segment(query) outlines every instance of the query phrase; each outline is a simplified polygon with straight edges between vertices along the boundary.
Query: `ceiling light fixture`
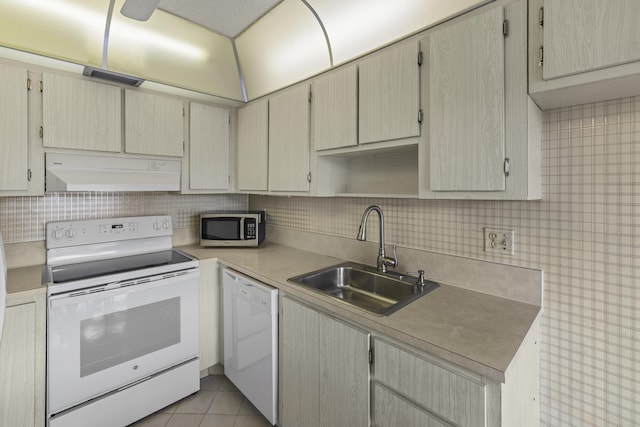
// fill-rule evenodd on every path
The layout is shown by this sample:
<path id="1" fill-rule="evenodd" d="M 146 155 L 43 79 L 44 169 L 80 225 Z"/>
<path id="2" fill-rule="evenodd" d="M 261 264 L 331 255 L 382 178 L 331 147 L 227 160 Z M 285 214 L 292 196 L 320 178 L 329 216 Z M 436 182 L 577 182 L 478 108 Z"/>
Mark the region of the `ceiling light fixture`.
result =
<path id="1" fill-rule="evenodd" d="M 136 20 L 141 21 L 147 21 L 151 16 L 157 7 L 161 0 L 126 0 L 121 9 L 120 12 L 123 16 Z"/>

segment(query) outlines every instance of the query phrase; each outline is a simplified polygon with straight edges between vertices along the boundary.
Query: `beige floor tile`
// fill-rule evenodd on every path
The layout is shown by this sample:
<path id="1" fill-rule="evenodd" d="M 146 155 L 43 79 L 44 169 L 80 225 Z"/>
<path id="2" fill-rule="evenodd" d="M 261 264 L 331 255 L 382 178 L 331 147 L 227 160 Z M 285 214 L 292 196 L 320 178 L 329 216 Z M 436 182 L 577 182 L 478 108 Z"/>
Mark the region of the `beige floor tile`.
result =
<path id="1" fill-rule="evenodd" d="M 180 400 L 179 402 L 176 402 L 158 411 L 159 412 L 163 413 L 167 413 L 171 414 L 175 412 L 175 411 L 179 405 Z"/>
<path id="2" fill-rule="evenodd" d="M 165 413 L 157 412 L 144 418 L 135 423 L 131 424 L 131 427 L 165 427 L 167 423 L 171 417 L 171 413 Z"/>
<path id="3" fill-rule="evenodd" d="M 172 414 L 170 419 L 166 426 L 167 427 L 199 427 L 204 415 L 200 414 L 183 414 L 175 413 L 177 414 Z"/>
<path id="4" fill-rule="evenodd" d="M 230 380 L 225 377 L 220 387 L 219 391 L 232 392 L 240 392 L 237 388 Z"/>
<path id="5" fill-rule="evenodd" d="M 245 398 L 240 408 L 239 413 L 239 414 L 244 415 L 262 415 L 249 400 Z"/>
<path id="6" fill-rule="evenodd" d="M 215 396 L 208 412 L 210 414 L 222 414 L 237 415 L 244 399 L 244 396 L 238 392 L 232 392 L 218 391 Z"/>
<path id="7" fill-rule="evenodd" d="M 234 427 L 236 420 L 237 416 L 235 415 L 206 414 L 204 417 L 199 427 Z"/>
<path id="8" fill-rule="evenodd" d="M 225 380 L 225 377 L 221 375 L 210 375 L 200 380 L 200 389 L 205 390 L 218 391 Z"/>
<path id="9" fill-rule="evenodd" d="M 181 400 L 174 413 L 191 414 L 206 414 L 217 392 L 215 391 L 202 390 L 197 393 Z"/>
<path id="10" fill-rule="evenodd" d="M 243 415 L 238 415 L 235 422 L 234 427 L 273 427 L 265 418 L 261 416 Z"/>

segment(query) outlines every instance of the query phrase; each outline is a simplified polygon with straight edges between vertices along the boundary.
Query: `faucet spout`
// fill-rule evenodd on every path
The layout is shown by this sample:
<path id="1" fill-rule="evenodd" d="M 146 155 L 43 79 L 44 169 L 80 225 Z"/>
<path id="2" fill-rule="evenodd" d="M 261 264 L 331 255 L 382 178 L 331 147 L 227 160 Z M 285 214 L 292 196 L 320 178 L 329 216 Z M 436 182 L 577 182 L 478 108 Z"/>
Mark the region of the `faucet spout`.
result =
<path id="1" fill-rule="evenodd" d="M 377 270 L 383 272 L 387 272 L 387 267 L 395 267 L 398 265 L 396 249 L 394 244 L 394 257 L 387 257 L 386 255 L 384 235 L 384 216 L 381 208 L 376 205 L 372 205 L 367 208 L 363 214 L 361 222 L 357 236 L 357 240 L 364 241 L 366 240 L 366 229 L 368 217 L 371 212 L 374 211 L 378 214 L 379 218 L 380 245 L 378 258 L 377 259 Z"/>

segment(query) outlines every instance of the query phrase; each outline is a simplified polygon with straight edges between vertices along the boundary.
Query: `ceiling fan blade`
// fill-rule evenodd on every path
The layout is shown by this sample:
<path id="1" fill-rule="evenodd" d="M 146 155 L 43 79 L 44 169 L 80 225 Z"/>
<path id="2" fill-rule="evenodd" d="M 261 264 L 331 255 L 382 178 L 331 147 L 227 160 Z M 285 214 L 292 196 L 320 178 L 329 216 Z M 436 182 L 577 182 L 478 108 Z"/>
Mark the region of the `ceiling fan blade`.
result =
<path id="1" fill-rule="evenodd" d="M 140 21 L 144 21 L 148 20 L 160 2 L 160 0 L 126 0 L 121 9 L 120 13 L 126 17 Z"/>

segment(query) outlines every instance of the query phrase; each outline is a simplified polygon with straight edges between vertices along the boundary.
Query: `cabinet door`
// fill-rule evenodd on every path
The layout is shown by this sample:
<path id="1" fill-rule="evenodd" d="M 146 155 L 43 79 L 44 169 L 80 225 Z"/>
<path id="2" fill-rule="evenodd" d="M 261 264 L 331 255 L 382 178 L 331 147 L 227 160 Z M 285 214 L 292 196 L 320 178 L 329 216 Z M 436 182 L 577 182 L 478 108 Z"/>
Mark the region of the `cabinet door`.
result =
<path id="1" fill-rule="evenodd" d="M 121 152 L 122 121 L 121 123 L 122 94 L 119 87 L 102 84 L 82 79 L 47 73 L 43 73 L 43 146 L 50 147 L 115 152 Z"/>
<path id="2" fill-rule="evenodd" d="M 164 96 L 125 89 L 125 151 L 128 153 L 173 156 L 183 156 L 184 126 L 183 105 L 182 101 Z"/>
<path id="3" fill-rule="evenodd" d="M 489 399 L 485 384 L 478 375 L 463 372 L 453 367 L 449 368 L 445 367 L 445 363 L 427 360 L 401 348 L 376 339 L 375 344 L 375 381 L 409 399 L 428 411 L 461 427 L 484 427 L 487 415 L 485 404 Z M 374 408 L 374 413 L 380 414 L 381 408 Z M 375 404 L 379 404 L 377 390 Z"/>
<path id="4" fill-rule="evenodd" d="M 309 149 L 310 127 L 309 96 L 309 89 L 307 85 L 303 85 L 272 97 L 269 102 L 269 191 L 285 191 L 290 192 L 309 191 Z"/>
<path id="5" fill-rule="evenodd" d="M 387 49 L 379 54 L 375 54 L 359 63 L 359 143 L 367 143 L 418 136 L 420 132 L 419 113 L 419 84 L 418 45 L 414 41 Z"/>
<path id="6" fill-rule="evenodd" d="M 319 314 L 315 311 L 285 298 L 281 298 L 280 334 L 280 384 L 279 388 L 280 408 L 280 426 L 285 427 L 321 427 L 319 415 L 320 372 L 318 368 L 320 361 L 320 344 L 318 339 L 319 329 Z"/>
<path id="7" fill-rule="evenodd" d="M 438 417 L 418 407 L 401 397 L 376 383 L 373 388 L 373 413 L 374 425 L 378 427 L 451 427 L 451 425 Z"/>
<path id="8" fill-rule="evenodd" d="M 423 43 L 428 46 L 429 54 L 427 91 L 429 98 L 429 132 L 430 164 L 429 186 L 432 191 L 496 191 L 505 189 L 504 163 L 505 159 L 505 100 L 503 14 L 503 7 L 494 7 L 486 11 L 433 32 Z"/>
<path id="9" fill-rule="evenodd" d="M 27 70 L 22 68 L 0 64 L 0 121 L 0 170 L 0 191 L 28 191 L 28 131 Z"/>
<path id="10" fill-rule="evenodd" d="M 314 81 L 313 88 L 312 112 L 313 116 L 313 139 L 316 151 L 357 145 L 358 101 L 358 89 L 357 74 L 358 70 L 356 65 L 353 65 L 325 75 Z"/>
<path id="11" fill-rule="evenodd" d="M 38 360 L 36 347 L 37 339 L 45 340 L 45 336 L 37 336 L 36 323 L 36 303 L 30 303 L 6 307 L 4 329 L 0 346 L 0 426 L 28 426 L 43 425 L 36 422 L 42 415 L 43 410 L 38 409 L 37 388 L 36 382 L 38 367 Z M 44 385 L 44 377 L 39 378 Z M 43 407 L 45 402 L 41 402 Z"/>
<path id="12" fill-rule="evenodd" d="M 598 0 L 544 0 L 544 55 L 543 78 L 548 79 L 574 74 L 623 63 L 640 60 L 640 26 L 636 24 L 640 15 L 640 3 L 636 0 L 620 0 L 605 2 Z"/>
<path id="13" fill-rule="evenodd" d="M 220 318 L 221 313 L 220 308 L 221 304 L 220 297 L 219 266 L 215 260 L 201 260 L 199 263 L 200 268 L 199 289 L 199 346 L 200 370 L 204 370 L 221 362 L 220 352 L 220 343 L 222 339 L 220 328 L 221 323 Z"/>
<path id="14" fill-rule="evenodd" d="M 320 314 L 319 319 L 319 343 L 320 355 L 319 366 L 320 390 L 319 394 L 320 402 L 319 406 L 320 426 L 336 426 L 365 427 L 369 425 L 369 362 L 368 358 L 369 346 L 369 338 L 368 334 L 329 317 Z"/>
<path id="15" fill-rule="evenodd" d="M 229 188 L 229 109 L 194 103 L 190 103 L 190 134 L 189 157 L 189 189 L 208 190 L 224 190 Z"/>
<path id="16" fill-rule="evenodd" d="M 267 100 L 262 100 L 250 104 L 238 110 L 237 165 L 237 175 L 238 189 L 244 191 L 266 191 L 268 187 L 269 135 L 268 126 L 269 104 Z"/>

